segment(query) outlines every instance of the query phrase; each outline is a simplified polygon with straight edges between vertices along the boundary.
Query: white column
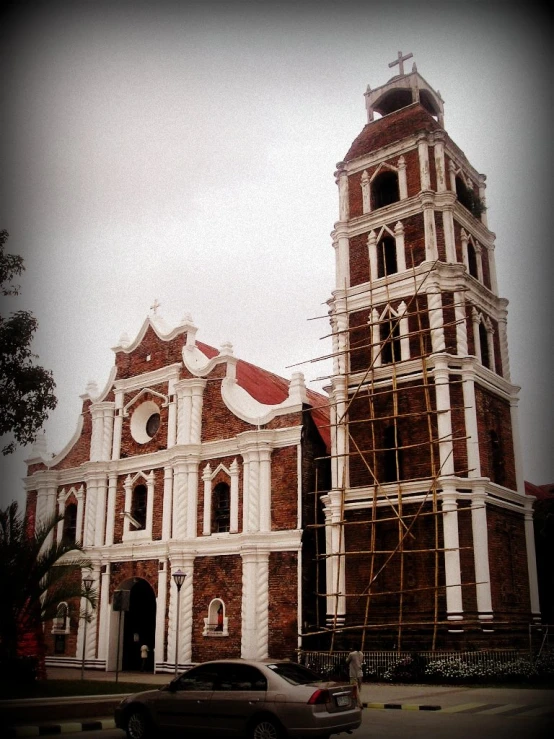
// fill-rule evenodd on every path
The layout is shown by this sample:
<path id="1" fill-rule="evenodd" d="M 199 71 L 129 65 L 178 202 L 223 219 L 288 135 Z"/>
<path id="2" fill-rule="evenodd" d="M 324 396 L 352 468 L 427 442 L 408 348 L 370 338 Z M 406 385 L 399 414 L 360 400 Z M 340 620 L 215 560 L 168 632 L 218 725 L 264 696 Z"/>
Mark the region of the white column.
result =
<path id="1" fill-rule="evenodd" d="M 398 307 L 400 337 L 401 355 L 401 360 L 405 361 L 409 360 L 410 356 L 409 322 L 406 303 L 403 300 Z"/>
<path id="2" fill-rule="evenodd" d="M 421 191 L 427 191 L 431 189 L 429 161 L 428 143 L 424 134 L 418 139 L 418 148 L 420 172 Z"/>
<path id="3" fill-rule="evenodd" d="M 473 337 L 474 339 L 475 355 L 481 364 L 482 362 L 482 354 L 481 349 L 479 328 L 480 320 L 480 316 L 478 310 L 473 306 L 471 310 L 472 319 Z"/>
<path id="4" fill-rule="evenodd" d="M 59 516 L 63 516 L 65 512 L 65 497 L 66 493 L 64 487 L 60 492 L 57 497 L 58 508 L 57 512 Z M 60 520 L 57 525 L 56 537 L 56 541 L 58 544 L 62 541 L 63 535 L 63 529 L 64 521 Z"/>
<path id="5" fill-rule="evenodd" d="M 85 547 L 94 545 L 95 537 L 96 510 L 97 496 L 97 480 L 93 478 L 87 480 L 86 491 L 85 520 L 84 545 Z"/>
<path id="6" fill-rule="evenodd" d="M 326 521 L 330 526 L 330 548 L 327 552 L 328 556 L 327 560 L 331 571 L 329 580 L 331 596 L 328 600 L 327 622 L 336 618 L 338 624 L 343 622 L 346 610 L 345 590 L 346 592 L 344 558 L 344 527 L 341 521 L 341 506 L 342 492 L 338 490 L 329 492 L 330 517 Z"/>
<path id="7" fill-rule="evenodd" d="M 407 170 L 406 162 L 404 156 L 400 156 L 398 163 L 398 177 L 399 195 L 399 199 L 402 200 L 407 199 L 408 195 L 406 168 Z"/>
<path id="8" fill-rule="evenodd" d="M 238 522 L 239 485 L 239 466 L 236 458 L 231 465 L 230 470 L 231 481 L 230 490 L 230 533 L 237 533 L 239 529 Z"/>
<path id="9" fill-rule="evenodd" d="M 267 532 L 271 531 L 271 449 L 268 448 L 260 450 L 260 482 L 259 486 L 260 504 L 260 519 L 259 530 L 263 532 Z"/>
<path id="10" fill-rule="evenodd" d="M 242 632 L 241 657 L 245 659 L 265 659 L 268 655 L 268 627 L 269 619 L 268 566 L 269 552 L 243 551 L 241 554 L 243 563 L 242 582 Z"/>
<path id="11" fill-rule="evenodd" d="M 475 373 L 471 359 L 463 362 L 462 373 L 462 384 L 464 408 L 464 415 L 466 439 L 466 446 L 468 473 L 468 478 L 477 478 L 481 477 L 481 473 L 476 405 L 474 381 Z"/>
<path id="12" fill-rule="evenodd" d="M 174 470 L 173 518 L 172 533 L 172 539 L 185 539 L 187 530 L 187 517 L 188 507 L 187 503 L 188 493 L 188 472 L 186 462 L 180 462 L 175 463 Z"/>
<path id="13" fill-rule="evenodd" d="M 456 193 L 456 170 L 454 162 L 450 159 L 448 167 L 448 171 L 450 182 L 450 190 L 454 193 Z"/>
<path id="14" fill-rule="evenodd" d="M 205 379 L 197 378 L 191 381 L 192 387 L 192 399 L 191 418 L 190 441 L 191 444 L 201 444 L 202 413 L 203 403 L 203 393 L 207 382 Z"/>
<path id="15" fill-rule="evenodd" d="M 486 203 L 486 175 L 480 174 L 478 179 L 479 193 L 479 197 L 485 207 L 480 217 L 481 222 L 488 228 L 487 216 Z"/>
<path id="16" fill-rule="evenodd" d="M 487 335 L 487 341 L 489 356 L 490 369 L 495 372 L 496 370 L 495 348 L 494 345 L 494 329 L 491 322 L 490 318 L 487 318 L 485 324 Z"/>
<path id="17" fill-rule="evenodd" d="M 435 215 L 433 206 L 435 201 L 432 194 L 427 193 L 422 196 L 422 203 L 424 223 L 425 245 L 425 257 L 426 261 L 434 261 L 438 259 L 438 252 L 436 234 Z"/>
<path id="18" fill-rule="evenodd" d="M 455 490 L 449 492 L 445 490 L 441 495 L 444 545 L 445 549 L 444 557 L 447 613 L 447 620 L 454 621 L 461 620 L 463 615 L 461 577 L 457 504 L 457 494 Z"/>
<path id="19" fill-rule="evenodd" d="M 336 174 L 339 193 L 339 221 L 346 222 L 349 218 L 349 204 L 348 181 L 348 177 L 344 163 L 341 162 L 337 165 L 339 168 Z"/>
<path id="20" fill-rule="evenodd" d="M 482 620 L 490 620 L 493 616 L 490 575 L 486 500 L 485 491 L 476 489 L 471 498 L 471 513 L 474 561 L 478 618 Z"/>
<path id="21" fill-rule="evenodd" d="M 98 609 L 93 610 L 89 604 L 88 609 L 91 619 L 87 626 L 86 644 L 85 653 L 86 660 L 94 660 L 97 655 L 97 629 Z M 101 588 L 100 571 L 100 565 L 95 563 L 92 570 L 92 576 L 94 580 L 93 586 L 97 591 Z"/>
<path id="22" fill-rule="evenodd" d="M 438 285 L 430 285 L 427 291 L 428 310 L 432 350 L 433 353 L 440 353 L 445 351 L 444 326 L 442 306 L 442 296 Z"/>
<path id="23" fill-rule="evenodd" d="M 453 215 L 453 208 L 451 205 L 444 208 L 442 214 L 445 243 L 446 261 L 449 263 L 457 263 L 457 259 L 455 245 L 455 235 Z"/>
<path id="24" fill-rule="evenodd" d="M 109 562 L 102 565 L 101 570 L 99 588 L 100 593 L 99 606 L 99 624 L 98 647 L 98 658 L 107 661 L 108 654 L 109 632 L 110 613 L 109 592 L 111 569 Z"/>
<path id="25" fill-rule="evenodd" d="M 404 229 L 402 222 L 398 221 L 395 226 L 394 230 L 395 236 L 397 267 L 398 272 L 404 272 L 406 269 Z"/>
<path id="26" fill-rule="evenodd" d="M 336 248 L 336 285 L 337 289 L 342 290 L 346 289 L 350 284 L 349 251 L 349 242 L 347 229 L 345 224 L 338 224 L 335 231 L 337 247 Z"/>
<path id="27" fill-rule="evenodd" d="M 102 546 L 104 543 L 104 533 L 106 514 L 106 503 L 107 491 L 106 487 L 107 483 L 105 474 L 101 474 L 97 479 L 97 497 L 95 523 L 94 544 L 96 546 Z"/>
<path id="28" fill-rule="evenodd" d="M 120 451 L 122 431 L 123 421 L 123 415 L 124 393 L 120 390 L 116 390 L 115 395 L 115 411 L 114 426 L 112 448 L 112 459 L 116 460 L 120 458 Z"/>
<path id="29" fill-rule="evenodd" d="M 185 573 L 186 577 L 180 592 L 179 641 L 178 660 L 181 665 L 190 664 L 192 660 L 192 637 L 193 615 L 193 593 L 194 557 L 180 557 L 171 559 L 171 575 L 179 569 Z M 175 654 L 176 626 L 177 598 L 177 588 L 171 576 L 170 587 L 169 619 L 168 630 L 167 662 L 174 664 Z"/>
<path id="30" fill-rule="evenodd" d="M 477 241 L 475 245 L 475 249 L 477 268 L 477 277 L 478 281 L 482 284 L 484 283 L 482 261 L 482 247 Z"/>
<path id="31" fill-rule="evenodd" d="M 361 177 L 362 203 L 362 209 L 364 214 L 369 213 L 371 209 L 370 192 L 369 176 L 365 169 Z"/>
<path id="32" fill-rule="evenodd" d="M 507 327 L 507 314 L 505 309 L 501 314 L 498 320 L 499 341 L 500 347 L 500 353 L 502 369 L 502 376 L 510 383 L 510 367 L 508 346 Z"/>
<path id="33" fill-rule="evenodd" d="M 440 471 L 441 475 L 450 475 L 454 474 L 454 464 L 452 434 L 451 408 L 449 388 L 449 371 L 446 359 L 441 357 L 435 359 L 435 368 L 434 372 L 438 431 L 439 445 Z"/>
<path id="34" fill-rule="evenodd" d="M 117 475 L 110 471 L 108 478 L 108 495 L 107 510 L 106 527 L 105 542 L 106 546 L 111 546 L 114 542 L 114 533 L 116 510 Z"/>
<path id="35" fill-rule="evenodd" d="M 163 509 L 162 514 L 162 541 L 168 541 L 171 537 L 173 502 L 173 470 L 171 466 L 166 466 L 164 470 Z"/>
<path id="36" fill-rule="evenodd" d="M 177 400 L 175 386 L 175 379 L 170 379 L 168 386 L 168 393 L 169 397 L 168 410 L 168 440 L 167 445 L 169 449 L 176 444 L 177 438 Z"/>
<path id="37" fill-rule="evenodd" d="M 513 397 L 510 401 L 510 412 L 512 436 L 514 453 L 514 461 L 515 465 L 517 490 L 521 495 L 525 495 L 525 484 L 523 472 L 523 464 L 521 444 L 519 425 L 518 399 Z"/>
<path id="38" fill-rule="evenodd" d="M 437 134 L 435 134 L 434 156 L 435 160 L 435 166 L 437 182 L 437 192 L 441 193 L 447 191 L 446 180 L 445 160 L 444 151 L 444 144 L 443 140 L 438 139 Z"/>
<path id="39" fill-rule="evenodd" d="M 461 243 L 462 251 L 462 260 L 465 267 L 469 275 L 469 267 L 468 244 L 468 236 L 465 230 L 462 227 L 460 234 Z"/>
<path id="40" fill-rule="evenodd" d="M 156 614 L 155 635 L 154 658 L 154 672 L 156 672 L 157 666 L 162 664 L 167 661 L 164 652 L 165 632 L 167 600 L 167 584 L 168 564 L 166 559 L 160 559 L 158 573 L 158 593 L 156 601 Z"/>
<path id="41" fill-rule="evenodd" d="M 456 324 L 457 356 L 468 356 L 467 326 L 466 321 L 465 295 L 464 291 L 460 290 L 454 292 L 454 305 Z"/>
<path id="42" fill-rule="evenodd" d="M 536 561 L 536 557 L 532 505 L 532 501 L 526 501 L 526 506 L 524 523 L 529 583 L 531 613 L 534 621 L 540 623 L 541 619 Z"/>
<path id="43" fill-rule="evenodd" d="M 202 479 L 204 483 L 204 495 L 203 518 L 203 535 L 207 536 L 211 534 L 211 528 L 212 492 L 212 471 L 210 466 L 208 463 L 203 470 Z"/>
<path id="44" fill-rule="evenodd" d="M 370 325 L 371 337 L 371 342 L 372 364 L 374 368 L 380 367 L 382 363 L 381 354 L 380 321 L 380 317 L 376 308 L 374 308 L 371 313 L 371 321 Z M 334 484 L 333 487 L 337 487 Z"/>
<path id="45" fill-rule="evenodd" d="M 82 545 L 84 536 L 83 531 L 84 509 L 84 487 L 80 486 L 76 492 L 77 506 L 76 533 L 76 542 Z"/>
<path id="46" fill-rule="evenodd" d="M 375 231 L 373 229 L 368 235 L 367 241 L 369 262 L 369 277 L 370 281 L 378 280 L 378 268 L 377 245 L 377 239 Z"/>
<path id="47" fill-rule="evenodd" d="M 90 461 L 97 461 L 101 460 L 101 453 L 103 433 L 103 426 L 102 403 L 92 403 L 90 406 L 90 411 L 92 419 L 92 426 L 90 446 Z"/>
<path id="48" fill-rule="evenodd" d="M 187 521 L 186 534 L 188 538 L 195 538 L 197 535 L 197 521 L 198 499 L 198 464 L 192 461 L 188 463 L 187 476 Z"/>

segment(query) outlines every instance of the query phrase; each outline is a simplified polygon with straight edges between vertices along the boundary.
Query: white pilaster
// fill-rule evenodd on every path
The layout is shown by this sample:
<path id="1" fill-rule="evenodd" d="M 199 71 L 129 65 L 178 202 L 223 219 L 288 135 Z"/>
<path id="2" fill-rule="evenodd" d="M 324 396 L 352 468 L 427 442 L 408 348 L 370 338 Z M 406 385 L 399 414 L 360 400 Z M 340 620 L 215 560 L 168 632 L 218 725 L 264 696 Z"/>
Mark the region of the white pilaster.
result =
<path id="1" fill-rule="evenodd" d="M 466 319 L 465 296 L 464 291 L 460 290 L 454 292 L 454 305 L 456 325 L 457 355 L 464 357 L 468 355 L 468 349 L 467 328 Z"/>
<path id="2" fill-rule="evenodd" d="M 540 623 L 541 619 L 536 561 L 536 557 L 532 505 L 531 501 L 526 501 L 525 520 L 524 518 L 527 561 L 529 582 L 530 604 L 533 620 Z"/>
<path id="3" fill-rule="evenodd" d="M 371 209 L 370 192 L 370 186 L 368 173 L 365 169 L 361 177 L 362 201 L 362 209 L 364 214 L 369 213 Z"/>
<path id="4" fill-rule="evenodd" d="M 168 563 L 166 559 L 160 559 L 158 571 L 158 593 L 156 601 L 156 614 L 155 635 L 154 658 L 154 673 L 158 664 L 166 663 L 166 656 L 164 652 L 165 630 L 165 623 L 167 604 L 167 585 Z M 170 661 L 168 656 L 167 661 Z"/>
<path id="5" fill-rule="evenodd" d="M 242 582 L 242 632 L 241 657 L 245 659 L 264 659 L 268 657 L 269 609 L 268 576 L 269 552 L 252 550 L 241 552 L 243 565 Z"/>
<path id="6" fill-rule="evenodd" d="M 435 361 L 435 367 L 434 371 L 437 417 L 437 421 L 439 444 L 439 454 L 441 475 L 449 475 L 454 474 L 454 464 L 452 434 L 452 427 L 449 379 L 449 371 L 446 358 L 439 357 Z"/>
<path id="7" fill-rule="evenodd" d="M 84 547 L 93 546 L 95 539 L 96 508 L 97 500 L 97 481 L 94 477 L 87 480 L 86 491 L 85 520 Z"/>
<path id="8" fill-rule="evenodd" d="M 485 491 L 474 488 L 474 492 L 471 497 L 471 513 L 474 563 L 476 586 L 476 593 L 478 617 L 482 620 L 489 620 L 493 618 L 490 575 L 487 519 L 486 500 Z"/>
<path id="9" fill-rule="evenodd" d="M 102 565 L 101 570 L 99 587 L 100 593 L 99 610 L 98 658 L 107 661 L 108 655 L 110 611 L 109 594 L 109 590 L 111 571 L 111 564 L 108 562 Z"/>
<path id="10" fill-rule="evenodd" d="M 114 531 L 116 511 L 117 474 L 110 472 L 108 478 L 108 495 L 107 510 L 106 527 L 105 542 L 106 546 L 111 546 L 114 542 Z"/>
<path id="11" fill-rule="evenodd" d="M 162 516 L 162 541 L 168 541 L 171 537 L 173 502 L 173 470 L 171 466 L 166 466 L 164 470 L 163 507 Z"/>
<path id="12" fill-rule="evenodd" d="M 440 193 L 447 191 L 446 180 L 445 160 L 444 151 L 444 142 L 435 134 L 434 156 L 435 160 L 435 165 L 437 184 L 437 192 Z"/>
<path id="13" fill-rule="evenodd" d="M 449 491 L 444 490 L 441 496 L 442 508 L 443 534 L 445 551 L 444 555 L 447 615 L 447 620 L 454 621 L 461 620 L 463 616 L 461 578 L 457 502 L 457 494 L 455 490 Z"/>
<path id="14" fill-rule="evenodd" d="M 404 229 L 402 222 L 398 221 L 395 226 L 394 230 L 395 236 L 396 253 L 397 263 L 397 272 L 404 272 L 406 268 Z"/>
<path id="15" fill-rule="evenodd" d="M 468 478 L 477 478 L 481 477 L 481 472 L 476 405 L 474 380 L 475 374 L 472 361 L 468 360 L 464 362 L 462 370 L 462 385 L 464 408 L 464 415 L 466 439 L 466 446 L 468 473 Z"/>
<path id="16" fill-rule="evenodd" d="M 104 534 L 106 515 L 107 482 L 105 474 L 100 474 L 97 479 L 97 484 L 96 493 L 97 497 L 95 521 L 94 546 L 102 546 L 104 543 Z"/>
<path id="17" fill-rule="evenodd" d="M 427 139 L 423 134 L 418 141 L 418 149 L 420 173 L 421 190 L 426 191 L 431 189 L 428 144 Z"/>
<path id="18" fill-rule="evenodd" d="M 239 529 L 238 518 L 239 488 L 239 466 L 236 458 L 231 465 L 230 470 L 231 483 L 230 488 L 230 533 L 237 533 Z"/>
<path id="19" fill-rule="evenodd" d="M 123 390 L 115 390 L 115 409 L 114 426 L 112 446 L 112 459 L 117 461 L 120 457 L 120 452 L 122 432 L 123 422 L 123 416 L 124 394 Z"/>
<path id="20" fill-rule="evenodd" d="M 401 156 L 398 161 L 398 175 L 399 197 L 400 200 L 404 200 L 408 198 L 407 177 L 407 172 L 406 174 L 407 167 L 406 162 L 404 156 Z"/>
<path id="21" fill-rule="evenodd" d="M 174 467 L 173 510 L 172 539 L 185 539 L 187 530 L 188 498 L 188 471 L 186 463 L 181 461 L 176 463 Z"/>
<path id="22" fill-rule="evenodd" d="M 442 298 L 440 289 L 438 285 L 430 285 L 427 291 L 428 310 L 432 350 L 433 353 L 440 353 L 445 351 L 444 324 L 442 306 Z"/>
<path id="23" fill-rule="evenodd" d="M 377 246 L 377 238 L 376 233 L 373 229 L 368 235 L 367 241 L 369 262 L 369 280 L 372 281 L 378 279 L 378 269 Z"/>

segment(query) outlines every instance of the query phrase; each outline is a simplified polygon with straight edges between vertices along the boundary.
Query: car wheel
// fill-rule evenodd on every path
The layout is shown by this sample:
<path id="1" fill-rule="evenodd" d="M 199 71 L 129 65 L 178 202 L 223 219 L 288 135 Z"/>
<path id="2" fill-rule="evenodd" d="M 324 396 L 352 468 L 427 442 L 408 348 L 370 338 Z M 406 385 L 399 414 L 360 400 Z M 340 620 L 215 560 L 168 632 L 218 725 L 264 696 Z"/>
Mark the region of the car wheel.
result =
<path id="1" fill-rule="evenodd" d="M 275 721 L 275 720 L 269 717 L 261 717 L 255 721 L 251 728 L 250 734 L 249 735 L 251 739 L 280 739 L 283 735 L 281 728 Z"/>
<path id="2" fill-rule="evenodd" d="M 136 708 L 131 710 L 127 718 L 126 728 L 126 732 L 128 739 L 146 739 L 150 734 L 150 727 L 148 717 L 143 709 Z"/>

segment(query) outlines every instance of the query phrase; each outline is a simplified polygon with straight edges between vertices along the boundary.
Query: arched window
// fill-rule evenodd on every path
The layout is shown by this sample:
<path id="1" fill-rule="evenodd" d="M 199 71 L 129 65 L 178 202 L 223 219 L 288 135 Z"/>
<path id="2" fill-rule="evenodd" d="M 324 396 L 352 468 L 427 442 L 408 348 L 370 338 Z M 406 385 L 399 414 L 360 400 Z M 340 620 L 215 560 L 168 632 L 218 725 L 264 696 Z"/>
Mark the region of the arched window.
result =
<path id="1" fill-rule="evenodd" d="M 477 255 L 474 247 L 472 243 L 468 241 L 467 247 L 468 259 L 468 263 L 469 271 L 470 275 L 476 279 L 478 279 Z"/>
<path id="2" fill-rule="evenodd" d="M 140 484 L 134 488 L 132 495 L 132 499 L 131 514 L 133 518 L 139 525 L 135 530 L 141 530 L 146 528 L 147 501 L 148 495 L 146 485 Z"/>
<path id="3" fill-rule="evenodd" d="M 501 441 L 495 430 L 489 430 L 489 441 L 491 465 L 491 475 L 492 481 L 500 485 L 504 485 L 505 481 L 505 472 L 504 457 L 502 449 Z"/>
<path id="4" fill-rule="evenodd" d="M 484 366 L 490 369 L 490 359 L 488 339 L 488 335 L 486 327 L 482 320 L 479 324 L 479 337 L 481 353 L 481 361 Z"/>
<path id="5" fill-rule="evenodd" d="M 53 620 L 53 624 L 52 633 L 64 634 L 69 633 L 70 628 L 69 611 L 67 602 L 60 602 L 57 607 L 56 615 Z"/>
<path id="6" fill-rule="evenodd" d="M 224 482 L 220 482 L 215 487 L 213 491 L 213 532 L 226 532 L 230 530 L 230 489 L 228 484 Z"/>
<path id="7" fill-rule="evenodd" d="M 385 237 L 378 243 L 378 277 L 380 278 L 397 272 L 398 270 L 397 264 L 396 243 L 394 239 L 390 237 Z"/>
<path id="8" fill-rule="evenodd" d="M 463 180 L 460 176 L 456 176 L 455 180 L 456 190 L 456 194 L 460 203 L 467 209 L 471 211 L 472 210 L 473 202 L 472 193 Z"/>
<path id="9" fill-rule="evenodd" d="M 384 450 L 383 457 L 383 482 L 394 482 L 402 479 L 402 460 L 400 435 L 394 425 L 390 425 L 385 428 L 384 433 L 383 446 Z"/>
<path id="10" fill-rule="evenodd" d="M 214 636 L 219 637 L 224 636 L 228 636 L 228 619 L 225 614 L 225 604 L 220 598 L 216 598 L 211 601 L 208 610 L 208 617 L 204 619 L 204 625 L 203 636 Z"/>
<path id="11" fill-rule="evenodd" d="M 398 319 L 392 319 L 390 315 L 381 321 L 380 328 L 381 356 L 381 364 L 387 364 L 401 360 L 400 324 Z"/>
<path id="12" fill-rule="evenodd" d="M 375 177 L 371 184 L 372 200 L 372 210 L 380 208 L 395 202 L 399 201 L 399 196 L 398 177 L 397 173 L 390 170 L 385 170 Z"/>
<path id="13" fill-rule="evenodd" d="M 77 506 L 75 503 L 71 503 L 65 507 L 63 525 L 63 531 L 62 536 L 64 541 L 68 543 L 75 543 L 76 539 L 77 517 Z"/>

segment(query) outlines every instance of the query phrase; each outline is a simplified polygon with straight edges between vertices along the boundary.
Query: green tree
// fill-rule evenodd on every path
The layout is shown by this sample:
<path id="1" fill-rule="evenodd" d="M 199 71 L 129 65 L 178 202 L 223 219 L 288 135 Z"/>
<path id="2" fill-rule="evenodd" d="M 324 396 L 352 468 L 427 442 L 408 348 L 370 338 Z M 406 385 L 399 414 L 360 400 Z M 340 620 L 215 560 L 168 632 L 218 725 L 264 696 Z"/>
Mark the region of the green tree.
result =
<path id="1" fill-rule="evenodd" d="M 44 675 L 44 637 L 42 624 L 55 617 L 60 602 L 74 603 L 74 612 L 69 616 L 82 618 L 86 615 L 80 611 L 80 599 L 85 598 L 93 610 L 96 606 L 97 598 L 95 589 L 86 594 L 81 581 L 81 569 L 91 567 L 91 561 L 81 555 L 83 550 L 80 544 L 64 539 L 55 542 L 53 535 L 56 526 L 63 516 L 54 515 L 41 522 L 31 531 L 32 522 L 19 514 L 17 501 L 0 512 L 0 663 L 14 660 L 23 653 L 22 644 L 31 636 L 38 647 L 39 671 Z"/>
<path id="2" fill-rule="evenodd" d="M 33 363 L 38 358 L 31 350 L 31 344 L 38 325 L 36 318 L 28 311 L 19 310 L 12 313 L 6 318 L 0 315 L 0 406 L 2 410 L 0 417 L 0 438 L 9 435 L 14 438 L 2 447 L 2 454 L 6 455 L 12 453 L 18 444 L 26 445 L 33 442 L 51 410 L 55 408 L 57 401 L 54 394 L 55 384 L 51 372 Z M 13 282 L 14 278 L 22 274 L 25 268 L 20 256 L 5 253 L 4 248 L 8 238 L 8 232 L 3 229 L 0 233 L 0 294 L 7 296 L 18 296 L 20 287 Z"/>

